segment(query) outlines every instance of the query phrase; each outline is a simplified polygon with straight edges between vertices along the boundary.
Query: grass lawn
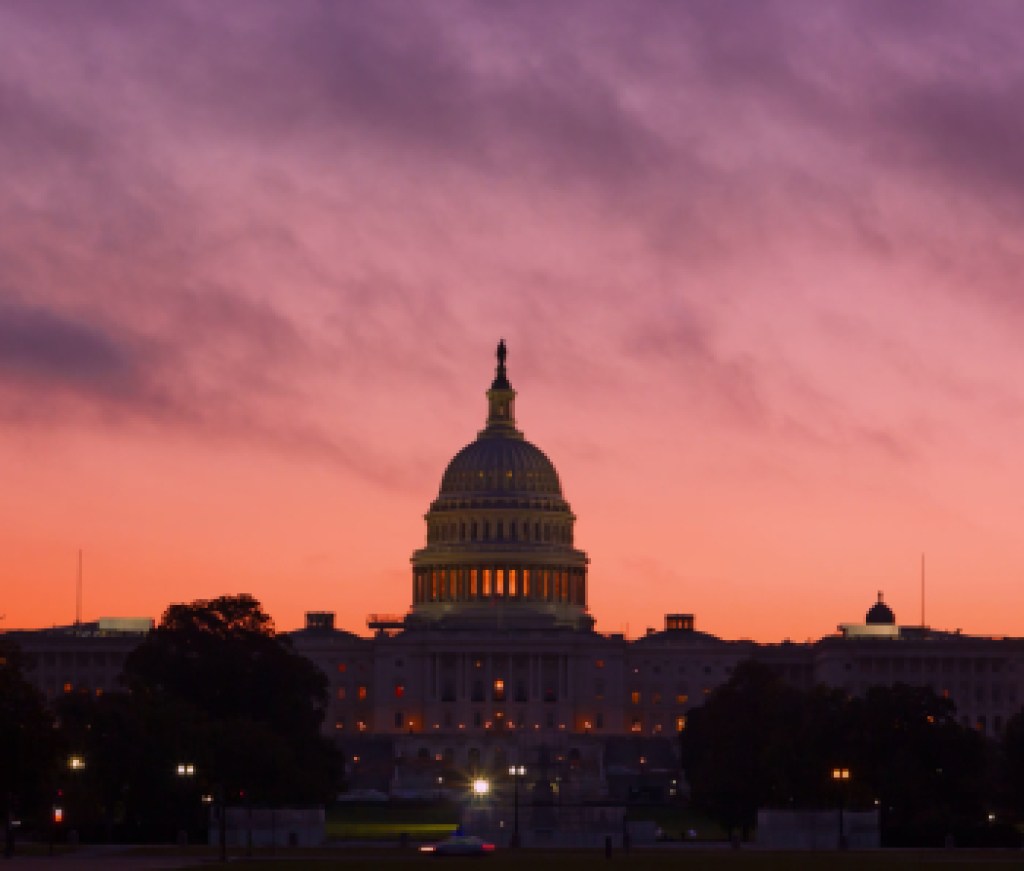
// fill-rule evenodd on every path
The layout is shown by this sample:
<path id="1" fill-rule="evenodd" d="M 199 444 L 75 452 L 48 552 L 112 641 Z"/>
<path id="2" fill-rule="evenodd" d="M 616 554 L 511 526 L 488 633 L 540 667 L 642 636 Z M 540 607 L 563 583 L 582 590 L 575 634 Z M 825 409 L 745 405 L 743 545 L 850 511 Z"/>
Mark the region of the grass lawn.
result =
<path id="1" fill-rule="evenodd" d="M 459 823 L 460 809 L 453 803 L 432 803 L 342 804 L 331 808 L 327 813 L 326 830 L 328 839 L 396 841 L 405 833 L 411 840 L 438 840 L 452 833 Z"/>
<path id="2" fill-rule="evenodd" d="M 710 819 L 689 808 L 673 805 L 627 806 L 627 820 L 650 820 L 660 827 L 667 837 L 673 840 L 686 840 L 690 838 L 688 832 L 692 831 L 696 833 L 696 840 L 727 841 L 727 833 L 725 829 Z"/>

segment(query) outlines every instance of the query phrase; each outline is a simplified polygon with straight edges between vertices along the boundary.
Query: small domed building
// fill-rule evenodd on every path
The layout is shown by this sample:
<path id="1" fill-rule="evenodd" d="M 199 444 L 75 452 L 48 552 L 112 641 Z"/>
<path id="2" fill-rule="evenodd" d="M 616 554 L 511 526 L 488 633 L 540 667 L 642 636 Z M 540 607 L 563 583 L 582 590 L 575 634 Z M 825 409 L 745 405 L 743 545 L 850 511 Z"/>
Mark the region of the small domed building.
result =
<path id="1" fill-rule="evenodd" d="M 877 602 L 867 611 L 865 619 L 866 625 L 884 625 L 895 626 L 896 620 L 893 611 L 884 603 L 883 596 L 883 592 L 879 590 Z"/>

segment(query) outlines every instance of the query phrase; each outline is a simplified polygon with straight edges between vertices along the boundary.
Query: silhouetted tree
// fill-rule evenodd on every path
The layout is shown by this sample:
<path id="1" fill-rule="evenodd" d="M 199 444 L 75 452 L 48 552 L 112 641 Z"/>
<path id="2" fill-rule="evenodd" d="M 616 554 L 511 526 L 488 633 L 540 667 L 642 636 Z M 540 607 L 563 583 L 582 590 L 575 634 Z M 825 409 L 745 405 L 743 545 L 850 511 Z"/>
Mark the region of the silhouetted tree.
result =
<path id="1" fill-rule="evenodd" d="M 692 712 L 681 738 L 683 767 L 690 785 L 692 801 L 732 831 L 736 826 L 747 832 L 754 822 L 758 808 L 771 805 L 790 806 L 794 800 L 793 790 L 801 778 L 796 763 L 797 726 L 803 714 L 800 692 L 783 682 L 768 666 L 751 661 L 739 664 L 729 680 L 709 695 L 704 705 Z"/>
<path id="2" fill-rule="evenodd" d="M 54 738 L 53 721 L 40 694 L 23 678 L 23 658 L 19 648 L 0 638 L 0 810 L 3 814 L 5 830 L 5 851 L 13 847 L 13 832 L 8 823 L 14 814 L 42 825 L 47 815 L 57 750 Z"/>
<path id="3" fill-rule="evenodd" d="M 127 659 L 124 676 L 133 696 L 171 698 L 194 708 L 203 724 L 190 752 L 229 795 L 245 791 L 249 799 L 260 801 L 320 801 L 332 795 L 340 769 L 337 754 L 319 732 L 327 702 L 327 680 L 319 669 L 274 632 L 273 622 L 252 596 L 238 595 L 169 606 L 157 627 Z"/>
<path id="4" fill-rule="evenodd" d="M 124 678 L 132 692 L 163 692 L 191 703 L 214 719 L 245 718 L 264 723 L 280 734 L 306 735 L 319 729 L 326 709 L 327 683 L 323 673 L 307 659 L 294 652 L 287 640 L 275 635 L 273 622 L 253 597 L 245 594 L 170 606 L 155 629 L 127 659 Z"/>
<path id="5" fill-rule="evenodd" d="M 847 806 L 880 809 L 883 839 L 890 844 L 941 844 L 946 834 L 954 834 L 960 842 L 984 840 L 984 803 L 993 794 L 992 747 L 981 735 L 956 723 L 954 705 L 928 688 L 901 685 L 871 688 L 862 698 L 849 698 L 842 691 L 820 687 L 804 693 L 782 682 L 768 666 L 751 662 L 738 665 L 730 680 L 709 695 L 704 705 L 692 713 L 682 739 L 683 762 L 694 803 L 728 827 L 750 827 L 760 807 L 833 807 L 839 800 L 838 788 Z M 1017 783 L 1024 782 L 1024 717 L 1008 726 L 1004 749 L 1011 771 L 1017 771 Z M 833 768 L 847 768 L 852 776 L 840 786 L 830 778 Z"/>
<path id="6" fill-rule="evenodd" d="M 61 740 L 67 754 L 81 755 L 85 762 L 84 770 L 63 772 L 61 780 L 65 792 L 67 825 L 81 831 L 84 836 L 126 840 L 169 839 L 187 820 L 183 806 L 188 790 L 194 817 L 203 783 L 198 779 L 183 780 L 176 773 L 178 763 L 193 763 L 201 774 L 209 771 L 202 754 L 210 744 L 210 722 L 194 705 L 162 693 L 110 693 L 98 698 L 73 695 L 62 698 L 58 706 Z"/>
<path id="7" fill-rule="evenodd" d="M 1008 804 L 1018 822 L 1024 817 L 1024 708 L 1008 720 L 1002 737 L 1001 748 L 1003 759 L 1003 778 L 1002 787 Z"/>
<path id="8" fill-rule="evenodd" d="M 897 684 L 891 687 L 871 687 L 864 697 L 850 700 L 851 731 L 850 766 L 858 783 L 877 798 L 882 814 L 883 837 L 889 844 L 941 844 L 945 834 L 962 833 L 981 822 L 989 767 L 988 746 L 983 736 L 956 723 L 954 704 L 928 688 Z"/>

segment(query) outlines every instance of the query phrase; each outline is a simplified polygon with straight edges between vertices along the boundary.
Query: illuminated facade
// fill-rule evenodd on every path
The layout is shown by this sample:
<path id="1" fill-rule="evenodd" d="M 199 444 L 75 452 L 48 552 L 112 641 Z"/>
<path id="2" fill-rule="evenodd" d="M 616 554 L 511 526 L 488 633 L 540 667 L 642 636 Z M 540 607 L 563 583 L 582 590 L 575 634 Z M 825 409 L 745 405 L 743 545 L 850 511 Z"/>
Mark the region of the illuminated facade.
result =
<path id="1" fill-rule="evenodd" d="M 597 633 L 587 607 L 587 555 L 574 544 L 574 519 L 553 463 L 516 428 L 515 393 L 508 380 L 503 342 L 487 400 L 485 428 L 450 461 L 426 516 L 426 543 L 412 554 L 411 610 L 401 618 L 371 617 L 372 637 L 336 630 L 332 613 L 310 613 L 305 628 L 290 634 L 296 649 L 316 663 L 328 677 L 331 697 L 324 729 L 344 747 L 353 784 L 428 791 L 454 772 L 505 771 L 510 764 L 545 767 L 562 790 L 592 795 L 645 784 L 669 791 L 675 778 L 675 735 L 686 726 L 687 715 L 745 659 L 760 659 L 799 688 L 825 683 L 858 695 L 872 686 L 901 682 L 927 686 L 955 702 L 961 723 L 995 736 L 1024 702 L 1024 639 L 994 639 L 899 625 L 880 595 L 862 624 L 841 624 L 839 634 L 806 644 L 730 641 L 696 630 L 692 614 L 669 614 L 662 629 L 635 639 Z M 51 699 L 62 693 L 116 690 L 119 668 L 146 626 L 101 623 L 9 635 L 30 654 L 30 679 Z"/>
<path id="2" fill-rule="evenodd" d="M 995 735 L 1024 701 L 1024 641 L 975 638 L 914 627 L 900 627 L 880 596 L 862 624 L 843 624 L 840 635 L 805 644 L 727 641 L 696 630 L 692 614 L 666 614 L 664 628 L 634 640 L 595 632 L 587 607 L 587 556 L 574 546 L 574 519 L 553 464 L 517 430 L 514 408 L 516 394 L 508 380 L 504 343 L 499 345 L 496 375 L 487 394 L 487 422 L 475 440 L 457 453 L 442 476 L 439 492 L 426 514 L 426 545 L 412 555 L 412 608 L 403 618 L 371 618 L 372 639 L 333 630 L 333 614 L 312 615 L 308 629 L 292 634 L 297 649 L 318 663 L 331 680 L 332 698 L 326 726 L 364 767 L 368 757 L 362 746 L 383 745 L 385 758 L 376 771 L 377 785 L 427 787 L 448 771 L 505 770 L 507 763 L 537 765 L 543 758 L 567 788 L 600 793 L 622 779 L 634 787 L 645 780 L 672 785 L 676 733 L 685 728 L 687 715 L 746 658 L 768 663 L 788 681 L 805 689 L 822 682 L 859 694 L 873 684 L 920 683 L 956 701 L 961 722 Z"/>

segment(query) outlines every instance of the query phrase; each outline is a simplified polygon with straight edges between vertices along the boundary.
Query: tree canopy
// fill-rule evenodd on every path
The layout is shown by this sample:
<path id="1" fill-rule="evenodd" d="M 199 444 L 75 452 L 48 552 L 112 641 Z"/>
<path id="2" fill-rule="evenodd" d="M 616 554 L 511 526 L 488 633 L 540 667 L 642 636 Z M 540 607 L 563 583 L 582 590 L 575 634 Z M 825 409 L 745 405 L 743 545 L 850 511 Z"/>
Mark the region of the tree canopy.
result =
<path id="1" fill-rule="evenodd" d="M 986 742 L 981 735 L 956 723 L 953 704 L 926 688 L 901 685 L 871 688 L 864 697 L 849 697 L 840 690 L 819 687 L 805 693 L 787 684 L 767 665 L 749 661 L 737 667 L 730 680 L 709 695 L 704 705 L 692 713 L 681 739 L 683 762 L 693 802 L 728 827 L 750 828 L 759 808 L 816 808 L 836 806 L 840 800 L 856 808 L 880 808 L 883 836 L 888 843 L 941 843 L 945 834 L 967 831 L 985 821 L 984 802 L 991 765 Z M 830 774 L 838 767 L 850 771 L 850 780 L 836 784 Z"/>
<path id="2" fill-rule="evenodd" d="M 171 605 L 145 641 L 129 656 L 125 666 L 125 679 L 132 692 L 164 693 L 189 703 L 213 719 L 243 719 L 267 725 L 272 731 L 296 737 L 318 732 L 326 709 L 327 687 L 326 678 L 314 664 L 294 651 L 286 640 L 275 634 L 273 622 L 253 597 L 244 594 Z"/>
<path id="3" fill-rule="evenodd" d="M 340 765 L 338 754 L 319 732 L 326 703 L 326 678 L 310 661 L 295 653 L 286 639 L 276 635 L 272 621 L 253 597 L 244 594 L 169 606 L 158 625 L 128 658 L 124 670 L 127 693 L 110 693 L 98 698 L 72 695 L 61 699 L 58 710 L 64 747 L 86 759 L 85 769 L 63 778 L 68 790 L 69 814 L 76 826 L 130 839 L 169 838 L 178 827 L 202 824 L 201 794 L 222 795 L 228 803 L 285 804 L 321 803 L 334 796 Z M 177 775 L 178 765 L 193 766 L 186 777 Z"/>
<path id="4" fill-rule="evenodd" d="M 52 717 L 39 693 L 23 677 L 23 656 L 16 646 L 0 637 L 0 810 L 7 821 L 13 813 L 20 815 L 38 813 L 45 805 L 56 759 L 56 745 Z"/>

